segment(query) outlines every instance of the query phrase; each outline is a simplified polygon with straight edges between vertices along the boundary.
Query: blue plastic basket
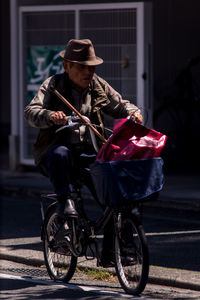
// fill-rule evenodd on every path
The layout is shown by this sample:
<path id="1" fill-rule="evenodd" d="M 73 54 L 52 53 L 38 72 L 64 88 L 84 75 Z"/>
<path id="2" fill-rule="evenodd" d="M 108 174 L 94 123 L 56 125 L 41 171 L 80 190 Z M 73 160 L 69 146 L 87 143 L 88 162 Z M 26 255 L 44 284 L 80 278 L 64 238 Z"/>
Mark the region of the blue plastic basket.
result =
<path id="1" fill-rule="evenodd" d="M 162 158 L 158 157 L 154 158 L 120 161 L 102 162 L 96 162 L 90 166 L 90 171 L 97 194 L 98 197 L 101 203 L 105 205 L 112 206 L 130 205 L 130 202 L 144 200 L 151 195 L 161 190 L 163 186 L 164 182 L 163 165 L 164 164 Z"/>

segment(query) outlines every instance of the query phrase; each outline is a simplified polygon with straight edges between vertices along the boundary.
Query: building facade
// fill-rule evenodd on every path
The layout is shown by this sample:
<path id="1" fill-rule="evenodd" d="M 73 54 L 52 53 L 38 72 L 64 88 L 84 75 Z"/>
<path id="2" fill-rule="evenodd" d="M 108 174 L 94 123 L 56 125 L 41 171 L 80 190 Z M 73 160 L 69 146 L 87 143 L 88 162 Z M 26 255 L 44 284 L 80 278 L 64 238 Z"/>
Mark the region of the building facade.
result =
<path id="1" fill-rule="evenodd" d="M 198 36 L 200 25 L 198 13 L 200 5 L 198 0 L 184 1 L 175 0 L 129 1 L 79 1 L 49 0 L 45 1 L 17 0 L 9 0 L 11 2 L 1 3 L 1 37 L 3 48 L 1 48 L 1 92 L 0 96 L 1 114 L 1 125 L 4 144 L 8 148 L 10 169 L 14 169 L 19 165 L 33 165 L 32 152 L 37 130 L 29 127 L 24 121 L 23 114 L 23 109 L 33 97 L 43 80 L 51 75 L 62 71 L 62 63 L 58 56 L 59 50 L 64 49 L 68 40 L 72 38 L 88 38 L 92 40 L 96 50 L 96 54 L 104 59 L 104 64 L 97 68 L 97 73 L 108 81 L 122 96 L 139 106 L 143 111 L 146 125 L 154 128 L 168 135 L 168 142 L 164 154 L 168 161 L 175 162 L 177 166 L 187 163 L 191 163 L 191 150 L 187 142 L 187 137 L 194 139 L 199 136 L 200 128 L 199 114 L 200 92 L 198 80 L 200 73 L 199 63 L 200 47 Z"/>

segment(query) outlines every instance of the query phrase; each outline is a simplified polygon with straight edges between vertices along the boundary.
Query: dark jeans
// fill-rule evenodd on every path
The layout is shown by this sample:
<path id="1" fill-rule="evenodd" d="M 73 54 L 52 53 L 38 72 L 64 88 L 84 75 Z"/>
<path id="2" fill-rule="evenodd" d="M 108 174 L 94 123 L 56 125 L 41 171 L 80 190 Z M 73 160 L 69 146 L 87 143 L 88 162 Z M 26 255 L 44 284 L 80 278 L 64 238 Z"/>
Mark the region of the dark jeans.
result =
<path id="1" fill-rule="evenodd" d="M 95 154 L 88 158 L 87 155 L 91 155 L 93 151 L 90 146 L 86 147 L 73 147 L 69 148 L 63 145 L 58 144 L 49 148 L 47 152 L 39 165 L 40 170 L 45 176 L 49 177 L 54 189 L 54 192 L 59 196 L 64 196 L 64 195 L 68 196 L 72 190 L 72 185 L 75 179 L 80 173 L 80 171 L 87 167 L 88 167 L 89 163 L 93 162 L 95 158 Z M 83 150 L 86 154 L 84 157 Z"/>
<path id="2" fill-rule="evenodd" d="M 73 161 L 71 152 L 67 147 L 60 145 L 54 145 L 48 150 L 43 159 L 39 165 L 41 172 L 49 178 L 53 186 L 54 190 L 54 191 L 58 196 L 67 195 L 70 193 L 70 187 L 72 182 L 73 166 Z"/>
<path id="3" fill-rule="evenodd" d="M 90 157 L 82 155 L 84 149 L 75 148 L 70 150 L 68 147 L 61 145 L 53 145 L 47 152 L 45 156 L 39 166 L 40 169 L 43 174 L 49 177 L 54 189 L 54 191 L 61 199 L 64 197 L 70 197 L 70 193 L 72 189 L 72 184 L 77 176 L 81 169 L 88 167 L 89 163 L 93 162 L 96 156 Z M 103 252 L 104 255 L 109 252 L 112 251 L 113 239 L 112 240 L 114 229 L 113 224 L 113 220 L 110 220 L 106 226 L 104 231 Z M 95 191 L 93 186 L 91 182 L 91 178 L 85 174 L 85 183 L 89 188 L 95 198 L 97 199 Z M 89 149 L 85 149 L 86 154 L 91 155 L 92 151 L 90 147 L 87 148 Z"/>

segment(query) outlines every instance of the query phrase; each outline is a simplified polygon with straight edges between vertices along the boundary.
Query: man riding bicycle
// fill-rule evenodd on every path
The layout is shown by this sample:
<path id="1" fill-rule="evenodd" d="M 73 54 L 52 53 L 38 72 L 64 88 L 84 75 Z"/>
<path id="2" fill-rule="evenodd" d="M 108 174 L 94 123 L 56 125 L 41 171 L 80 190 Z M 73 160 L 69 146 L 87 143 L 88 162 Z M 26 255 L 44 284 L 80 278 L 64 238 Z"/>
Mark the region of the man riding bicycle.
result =
<path id="1" fill-rule="evenodd" d="M 138 108 L 126 100 L 122 100 L 121 95 L 114 90 L 107 82 L 95 74 L 95 67 L 104 61 L 95 55 L 95 51 L 91 41 L 87 39 L 79 40 L 72 39 L 68 43 L 65 50 L 60 52 L 63 63 L 64 72 L 50 77 L 43 82 L 34 98 L 24 111 L 25 118 L 29 125 L 41 129 L 37 139 L 34 150 L 35 163 L 40 169 L 42 173 L 49 177 L 52 184 L 58 200 L 58 215 L 61 217 L 77 217 L 77 212 L 71 194 L 75 166 L 79 165 L 80 154 L 84 153 L 89 154 L 95 153 L 94 151 L 87 126 L 82 124 L 78 127 L 69 127 L 65 132 L 65 136 L 61 134 L 56 134 L 56 130 L 61 126 L 67 124 L 72 112 L 49 88 L 53 86 L 56 89 L 82 114 L 90 119 L 92 124 L 96 125 L 101 134 L 104 134 L 103 114 L 109 115 L 115 119 L 133 116 L 136 122 L 142 123 L 142 116 Z M 111 248 L 107 243 L 110 239 L 110 234 L 105 229 L 104 253 Z M 102 143 L 98 140 L 99 145 Z"/>

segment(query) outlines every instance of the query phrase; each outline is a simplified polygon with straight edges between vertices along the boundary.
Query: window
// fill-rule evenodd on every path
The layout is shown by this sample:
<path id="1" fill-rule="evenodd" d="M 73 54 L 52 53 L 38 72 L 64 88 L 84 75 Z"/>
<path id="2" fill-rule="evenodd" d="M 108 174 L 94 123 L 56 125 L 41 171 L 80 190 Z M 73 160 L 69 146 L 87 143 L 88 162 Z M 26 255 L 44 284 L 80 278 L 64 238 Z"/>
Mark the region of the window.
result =
<path id="1" fill-rule="evenodd" d="M 141 107 L 146 106 L 146 100 L 149 84 L 144 81 L 143 77 L 149 56 L 149 51 L 146 55 L 146 42 L 151 37 L 148 32 L 148 39 L 145 37 L 145 27 L 151 28 L 149 23 L 146 27 L 144 20 L 145 4 L 141 2 L 133 3 L 92 4 L 74 5 L 36 6 L 20 7 L 19 30 L 19 60 L 20 86 L 19 90 L 20 108 L 20 159 L 21 163 L 32 164 L 33 144 L 38 133 L 37 129 L 31 128 L 24 122 L 23 115 L 23 109 L 32 98 L 42 82 L 49 76 L 58 72 L 62 71 L 62 65 L 58 54 L 60 50 L 65 48 L 67 41 L 72 38 L 87 38 L 91 39 L 95 47 L 96 54 L 104 59 L 104 64 L 97 67 L 97 73 L 111 84 L 122 95 L 124 99 L 128 99 L 132 102 Z"/>

